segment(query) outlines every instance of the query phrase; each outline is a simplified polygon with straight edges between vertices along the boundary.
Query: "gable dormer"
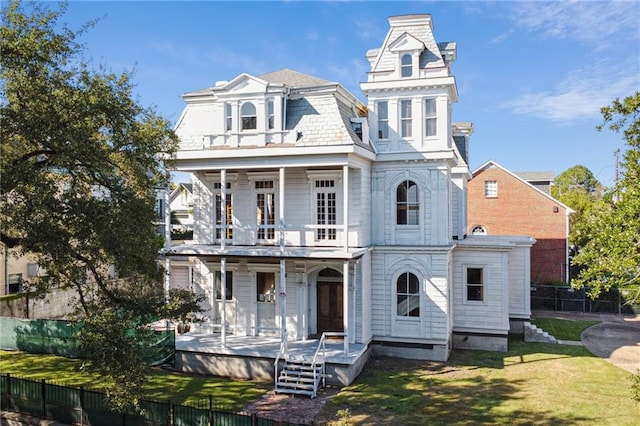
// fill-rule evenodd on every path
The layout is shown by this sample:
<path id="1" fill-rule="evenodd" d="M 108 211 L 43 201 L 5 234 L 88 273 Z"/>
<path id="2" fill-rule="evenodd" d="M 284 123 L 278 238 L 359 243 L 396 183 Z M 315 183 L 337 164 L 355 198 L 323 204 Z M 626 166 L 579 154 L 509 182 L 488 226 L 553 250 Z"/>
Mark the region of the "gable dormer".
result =
<path id="1" fill-rule="evenodd" d="M 419 40 L 415 37 L 405 32 L 393 42 L 389 44 L 388 50 L 396 55 L 396 60 L 395 73 L 397 78 L 417 78 L 419 74 L 420 55 L 426 48 L 423 42 Z"/>
<path id="2" fill-rule="evenodd" d="M 218 109 L 216 121 L 225 135 L 230 136 L 236 135 L 240 136 L 261 135 L 266 135 L 265 143 L 271 141 L 269 135 L 275 132 L 283 132 L 283 100 L 285 93 L 284 85 L 272 84 L 259 78 L 244 73 L 229 82 L 220 82 L 211 90 L 222 105 Z M 252 138 L 244 138 L 253 144 Z"/>

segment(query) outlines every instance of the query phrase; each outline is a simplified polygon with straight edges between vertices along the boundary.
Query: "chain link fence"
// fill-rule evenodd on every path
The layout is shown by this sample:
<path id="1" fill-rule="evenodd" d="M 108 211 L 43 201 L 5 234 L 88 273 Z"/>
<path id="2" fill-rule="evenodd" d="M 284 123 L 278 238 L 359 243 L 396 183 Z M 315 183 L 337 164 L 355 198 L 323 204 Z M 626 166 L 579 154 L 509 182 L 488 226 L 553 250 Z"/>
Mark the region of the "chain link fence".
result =
<path id="1" fill-rule="evenodd" d="M 531 310 L 538 310 L 567 311 L 576 312 L 599 313 L 628 314 L 640 313 L 640 305 L 634 305 L 627 303 L 627 299 L 632 290 L 618 289 L 610 289 L 609 291 L 603 292 L 595 299 L 591 299 L 586 293 L 585 289 L 575 289 L 570 286 L 540 285 L 531 284 Z"/>

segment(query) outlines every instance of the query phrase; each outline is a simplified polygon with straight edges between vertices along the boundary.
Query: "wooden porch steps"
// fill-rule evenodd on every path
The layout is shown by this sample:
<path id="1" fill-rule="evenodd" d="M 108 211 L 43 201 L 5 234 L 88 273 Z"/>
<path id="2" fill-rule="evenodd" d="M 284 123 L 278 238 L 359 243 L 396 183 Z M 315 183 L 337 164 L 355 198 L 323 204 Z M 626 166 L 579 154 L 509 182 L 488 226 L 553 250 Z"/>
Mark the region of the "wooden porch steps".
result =
<path id="1" fill-rule="evenodd" d="M 276 380 L 274 391 L 280 393 L 306 395 L 313 398 L 317 395 L 317 391 L 323 377 L 324 366 L 322 362 L 318 362 L 314 365 L 311 361 L 292 359 L 287 359 Z"/>

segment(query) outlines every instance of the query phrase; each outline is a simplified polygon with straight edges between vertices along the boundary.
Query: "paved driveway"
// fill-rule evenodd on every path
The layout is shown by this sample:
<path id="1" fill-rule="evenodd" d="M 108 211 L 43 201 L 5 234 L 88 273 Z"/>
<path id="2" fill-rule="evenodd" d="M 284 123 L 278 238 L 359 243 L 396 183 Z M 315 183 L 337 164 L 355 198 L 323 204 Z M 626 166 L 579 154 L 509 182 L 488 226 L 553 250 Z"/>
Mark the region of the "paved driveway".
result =
<path id="1" fill-rule="evenodd" d="M 621 315 L 540 311 L 535 311 L 532 317 L 545 317 L 584 320 L 597 320 L 602 322 L 583 331 L 581 339 L 585 347 L 594 354 L 632 373 L 640 373 L 640 315 Z"/>

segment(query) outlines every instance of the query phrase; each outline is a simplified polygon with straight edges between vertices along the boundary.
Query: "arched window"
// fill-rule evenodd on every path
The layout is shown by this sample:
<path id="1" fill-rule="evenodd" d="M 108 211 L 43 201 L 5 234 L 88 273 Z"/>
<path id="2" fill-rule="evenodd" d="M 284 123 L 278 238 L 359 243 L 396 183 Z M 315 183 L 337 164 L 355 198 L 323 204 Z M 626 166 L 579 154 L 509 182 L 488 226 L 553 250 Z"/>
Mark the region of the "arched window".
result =
<path id="1" fill-rule="evenodd" d="M 472 228 L 471 233 L 473 235 L 485 235 L 487 234 L 486 229 L 484 226 L 480 225 L 477 225 Z"/>
<path id="2" fill-rule="evenodd" d="M 414 181 L 406 180 L 401 183 L 397 188 L 397 215 L 396 217 L 398 225 L 418 225 L 419 209 L 418 187 Z"/>
<path id="3" fill-rule="evenodd" d="M 241 116 L 242 130 L 255 130 L 257 125 L 256 110 L 255 106 L 252 103 L 248 102 L 242 105 L 241 110 Z"/>
<path id="4" fill-rule="evenodd" d="M 418 277 L 411 273 L 407 272 L 401 274 L 398 278 L 396 283 L 397 305 L 397 316 L 412 317 L 420 317 L 420 287 Z"/>
<path id="5" fill-rule="evenodd" d="M 410 54 L 406 54 L 401 57 L 401 77 L 411 77 L 412 75 L 412 57 Z"/>

